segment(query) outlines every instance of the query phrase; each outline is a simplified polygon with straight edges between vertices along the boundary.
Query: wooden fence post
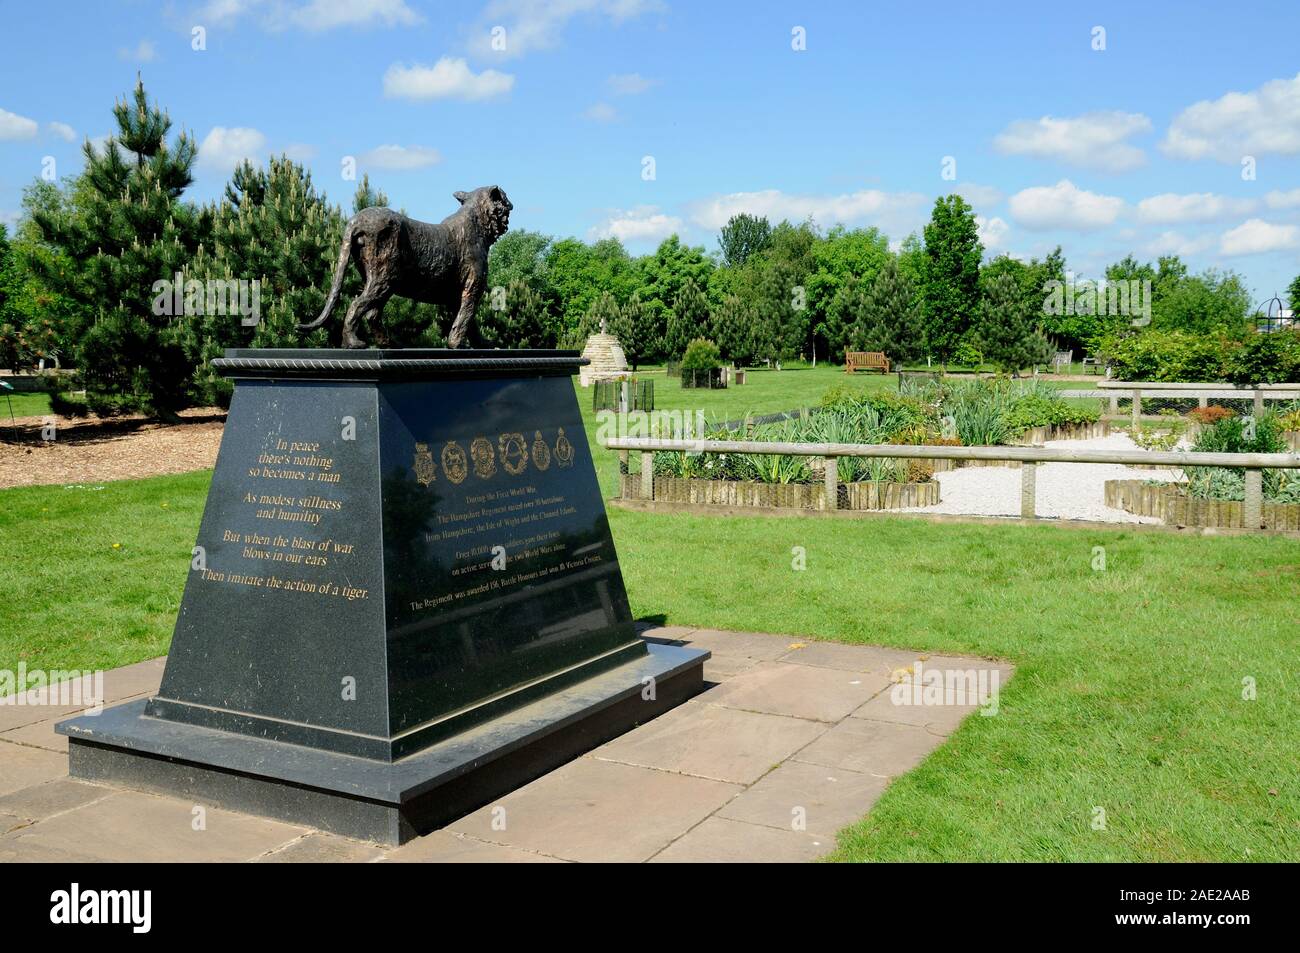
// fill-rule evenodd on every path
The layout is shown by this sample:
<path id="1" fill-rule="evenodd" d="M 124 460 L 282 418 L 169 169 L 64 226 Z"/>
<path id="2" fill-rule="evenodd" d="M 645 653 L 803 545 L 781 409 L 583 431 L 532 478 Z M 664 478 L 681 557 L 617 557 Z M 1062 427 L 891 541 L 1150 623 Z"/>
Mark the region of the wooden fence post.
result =
<path id="1" fill-rule="evenodd" d="M 1109 398 L 1109 412 L 1110 416 L 1118 416 L 1119 412 L 1118 406 L 1119 404 L 1119 395 L 1112 393 Z"/>
<path id="2" fill-rule="evenodd" d="M 1035 499 L 1036 495 L 1036 472 L 1037 464 L 1029 461 L 1023 461 L 1021 468 L 1021 519 L 1036 519 Z"/>
<path id="3" fill-rule="evenodd" d="M 641 457 L 641 499 L 653 500 L 654 462 L 654 451 L 643 451 Z"/>
<path id="4" fill-rule="evenodd" d="M 837 457 L 824 457 L 824 475 L 825 509 L 835 511 L 838 507 L 838 472 Z"/>
<path id="5" fill-rule="evenodd" d="M 1245 490 L 1243 512 L 1243 524 L 1246 529 L 1257 530 L 1261 527 L 1262 519 L 1262 471 L 1258 469 L 1246 469 L 1245 474 Z"/>
<path id="6" fill-rule="evenodd" d="M 1253 408 L 1252 412 L 1257 422 L 1264 414 L 1264 394 L 1262 390 L 1256 389 L 1253 395 Z"/>
<path id="7" fill-rule="evenodd" d="M 1134 427 L 1139 426 L 1141 413 L 1141 390 L 1135 389 L 1132 393 L 1132 423 Z"/>

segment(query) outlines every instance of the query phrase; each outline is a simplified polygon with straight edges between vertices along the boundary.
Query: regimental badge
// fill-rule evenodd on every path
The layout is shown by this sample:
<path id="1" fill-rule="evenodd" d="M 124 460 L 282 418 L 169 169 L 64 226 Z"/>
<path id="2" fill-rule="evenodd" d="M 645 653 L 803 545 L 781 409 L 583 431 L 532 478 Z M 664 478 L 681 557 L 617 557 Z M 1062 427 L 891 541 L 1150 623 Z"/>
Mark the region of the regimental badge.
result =
<path id="1" fill-rule="evenodd" d="M 526 467 L 529 455 L 527 445 L 521 433 L 508 433 L 500 435 L 499 440 L 500 455 L 502 464 L 508 473 L 512 475 L 519 475 Z"/>
<path id="2" fill-rule="evenodd" d="M 416 442 L 413 467 L 417 480 L 421 485 L 428 486 L 435 478 L 435 465 L 428 444 Z"/>
<path id="3" fill-rule="evenodd" d="M 540 471 L 544 471 L 548 469 L 551 461 L 551 452 L 549 447 L 542 437 L 540 431 L 536 431 L 534 441 L 531 448 L 533 462 L 536 468 Z"/>
<path id="4" fill-rule="evenodd" d="M 571 444 L 565 435 L 563 428 L 559 428 L 554 454 L 557 464 L 561 467 L 567 467 L 572 465 L 574 457 L 574 450 Z"/>
<path id="5" fill-rule="evenodd" d="M 441 460 L 444 473 L 452 483 L 459 484 L 465 479 L 468 473 L 468 463 L 464 450 L 459 444 L 453 441 L 448 441 L 441 452 Z"/>
<path id="6" fill-rule="evenodd" d="M 482 479 L 487 479 L 496 474 L 496 465 L 495 454 L 492 444 L 487 438 L 481 436 L 474 439 L 471 444 L 470 453 L 474 468 L 475 475 Z"/>

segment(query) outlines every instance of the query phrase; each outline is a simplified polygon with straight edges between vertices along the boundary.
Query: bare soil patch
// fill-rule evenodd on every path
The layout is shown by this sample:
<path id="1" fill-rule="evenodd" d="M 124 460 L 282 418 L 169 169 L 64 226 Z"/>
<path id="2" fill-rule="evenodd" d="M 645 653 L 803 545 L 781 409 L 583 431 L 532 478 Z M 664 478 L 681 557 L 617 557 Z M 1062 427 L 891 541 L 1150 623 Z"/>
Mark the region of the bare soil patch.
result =
<path id="1" fill-rule="evenodd" d="M 215 463 L 225 419 L 223 408 L 196 408 L 181 412 L 179 422 L 167 423 L 141 416 L 70 418 L 56 416 L 55 440 L 45 441 L 41 433 L 49 417 L 17 418 L 17 431 L 6 421 L 0 422 L 0 487 L 116 481 L 211 468 Z"/>

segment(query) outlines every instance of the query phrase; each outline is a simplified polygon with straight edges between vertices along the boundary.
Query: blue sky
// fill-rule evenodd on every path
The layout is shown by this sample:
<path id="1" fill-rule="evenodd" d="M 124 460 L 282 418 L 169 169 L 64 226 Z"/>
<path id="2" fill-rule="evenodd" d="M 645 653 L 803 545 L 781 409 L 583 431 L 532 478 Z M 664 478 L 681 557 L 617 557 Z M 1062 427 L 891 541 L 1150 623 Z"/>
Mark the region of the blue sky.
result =
<path id="1" fill-rule="evenodd" d="M 1123 254 L 1179 253 L 1194 267 L 1235 268 L 1262 300 L 1300 274 L 1300 58 L 1293 56 L 1300 9 L 1294 2 L 1216 3 L 687 3 L 680 0 L 486 0 L 437 4 L 416 0 L 116 0 L 39 3 L 5 1 L 0 68 L 0 220 L 13 221 L 26 186 L 52 155 L 60 177 L 80 170 L 80 142 L 109 133 L 113 99 L 128 92 L 139 69 L 152 95 L 203 145 L 192 198 L 215 198 L 237 158 L 286 151 L 307 163 L 332 200 L 348 201 L 356 183 L 345 178 L 348 156 L 408 214 L 437 221 L 454 210 L 452 191 L 500 183 L 516 205 L 512 226 L 589 239 L 614 234 L 638 253 L 673 231 L 712 250 L 718 226 L 734 211 L 880 228 L 897 242 L 924 223 L 934 197 L 956 189 L 973 201 L 991 251 L 1030 257 L 1062 244 L 1072 270 L 1091 278 Z M 206 49 L 194 49 L 194 28 L 203 28 Z"/>

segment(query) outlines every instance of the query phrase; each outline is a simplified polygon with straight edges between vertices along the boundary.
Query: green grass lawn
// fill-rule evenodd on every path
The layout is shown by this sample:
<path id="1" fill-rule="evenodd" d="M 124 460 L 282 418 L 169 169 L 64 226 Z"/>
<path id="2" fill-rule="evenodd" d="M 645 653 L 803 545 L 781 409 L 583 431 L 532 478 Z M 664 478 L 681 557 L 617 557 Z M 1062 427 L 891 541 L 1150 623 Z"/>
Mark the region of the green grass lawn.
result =
<path id="1" fill-rule="evenodd" d="M 9 423 L 11 408 L 14 418 L 44 416 L 51 412 L 49 395 L 43 392 L 37 393 L 17 393 L 0 390 L 0 428 Z"/>
<path id="2" fill-rule="evenodd" d="M 635 614 L 685 624 L 1005 658 L 1017 665 L 994 718 L 973 716 L 919 768 L 895 781 L 868 817 L 842 833 L 836 859 L 1251 860 L 1300 859 L 1300 541 L 1277 537 L 1197 537 L 1119 529 L 1067 530 L 1047 526 L 938 524 L 904 518 L 875 520 L 721 518 L 614 511 L 610 518 Z M 167 650 L 210 475 L 201 473 L 98 485 L 0 490 L 0 668 L 107 668 L 158 655 Z M 847 379 L 874 387 L 882 380 L 822 369 L 758 373 L 735 392 L 691 392 L 665 385 L 661 399 L 720 408 L 745 390 L 740 408 L 765 413 L 815 402 L 827 385 Z M 612 494 L 616 455 L 596 450 L 602 488 Z M 807 550 L 807 570 L 790 568 L 794 546 Z M 590 433 L 594 430 L 589 391 L 578 391 Z M 1095 807 L 1106 811 L 1107 830 L 1092 830 Z M 1105 547 L 1106 570 L 1092 569 L 1096 545 Z M 1256 682 L 1257 699 L 1241 698 L 1246 678 Z"/>

